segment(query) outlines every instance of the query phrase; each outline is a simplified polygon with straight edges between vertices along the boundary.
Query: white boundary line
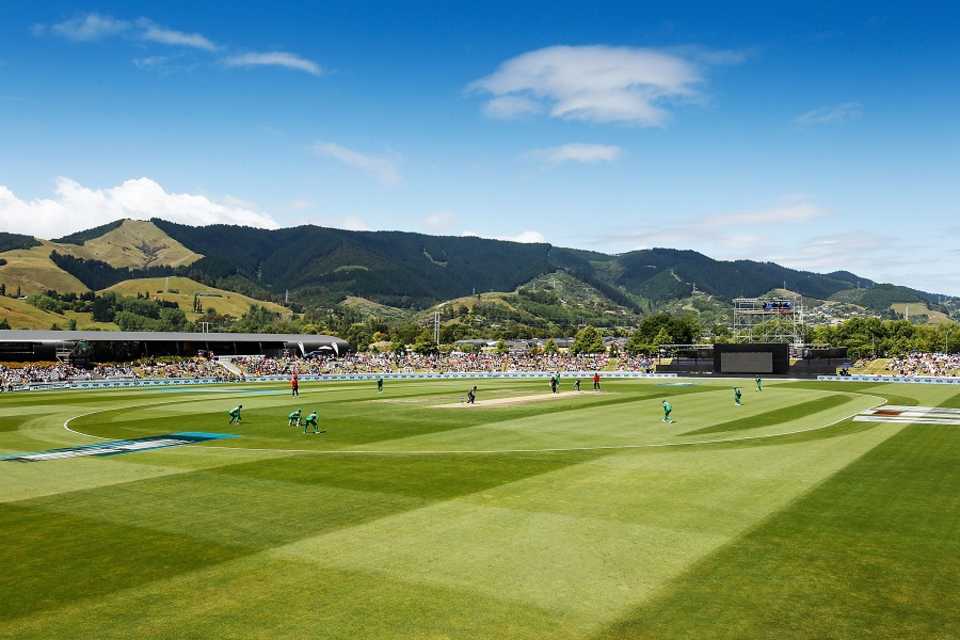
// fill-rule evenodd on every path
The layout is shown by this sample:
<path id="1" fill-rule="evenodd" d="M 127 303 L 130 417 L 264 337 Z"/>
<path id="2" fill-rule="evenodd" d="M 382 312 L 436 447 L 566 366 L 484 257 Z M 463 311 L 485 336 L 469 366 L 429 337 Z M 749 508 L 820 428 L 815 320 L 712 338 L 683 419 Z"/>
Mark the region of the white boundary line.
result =
<path id="1" fill-rule="evenodd" d="M 227 447 L 212 445 L 205 446 L 204 449 L 217 449 L 231 451 L 251 451 L 323 455 L 399 455 L 418 456 L 441 455 L 471 455 L 525 453 L 549 453 L 587 451 L 648 449 L 674 447 L 684 447 L 742 442 L 768 439 L 817 431 L 829 428 L 861 414 L 862 409 L 850 415 L 818 427 L 787 432 L 757 436 L 689 442 L 648 444 L 606 445 L 587 447 L 545 448 L 533 449 L 449 450 L 374 450 L 351 449 L 333 450 L 263 448 L 241 447 Z M 111 410 L 105 409 L 71 417 L 64 422 L 64 428 L 74 434 L 104 440 L 111 439 L 80 432 L 69 427 L 69 423 L 75 419 Z M 887 403 L 886 399 L 868 394 L 857 394 L 877 399 L 881 402 L 874 409 Z"/>

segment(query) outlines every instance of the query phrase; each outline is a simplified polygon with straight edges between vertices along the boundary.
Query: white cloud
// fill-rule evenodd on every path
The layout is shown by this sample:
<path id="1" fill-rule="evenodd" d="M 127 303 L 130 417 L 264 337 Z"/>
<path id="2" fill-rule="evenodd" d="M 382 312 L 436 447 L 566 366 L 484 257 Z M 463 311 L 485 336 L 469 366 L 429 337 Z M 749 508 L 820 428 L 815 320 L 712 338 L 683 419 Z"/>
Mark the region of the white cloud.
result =
<path id="1" fill-rule="evenodd" d="M 717 63 L 700 48 L 696 56 L 679 51 L 597 45 L 593 46 L 555 46 L 527 52 L 506 61 L 493 73 L 470 84 L 468 90 L 494 96 L 486 105 L 487 112 L 494 116 L 508 117 L 545 110 L 554 118 L 600 122 L 616 122 L 647 126 L 662 126 L 668 117 L 665 106 L 675 101 L 699 99 L 702 80 L 700 64 Z M 723 52 L 722 61 L 729 64 L 735 61 L 730 52 Z"/>
<path id="2" fill-rule="evenodd" d="M 803 113 L 795 118 L 795 123 L 804 126 L 811 126 L 840 123 L 860 118 L 863 112 L 863 106 L 858 102 L 848 102 L 842 104 L 824 107 L 816 109 Z"/>
<path id="3" fill-rule="evenodd" d="M 494 118 L 505 119 L 513 119 L 525 115 L 537 114 L 543 110 L 539 103 L 532 99 L 521 96 L 506 95 L 490 99 L 484 106 L 484 110 L 487 115 Z"/>
<path id="4" fill-rule="evenodd" d="M 297 198 L 290 202 L 289 207 L 294 210 L 301 211 L 309 208 L 313 206 L 313 202 L 309 200 L 302 198 Z"/>
<path id="5" fill-rule="evenodd" d="M 611 162 L 620 158 L 623 153 L 622 148 L 612 145 L 571 143 L 550 148 L 538 149 L 528 152 L 526 156 L 551 164 L 558 164 L 566 162 L 575 162 L 591 164 L 603 162 Z"/>
<path id="6" fill-rule="evenodd" d="M 469 237 L 482 238 L 506 241 L 522 243 L 545 243 L 547 242 L 543 234 L 534 230 L 526 230 L 510 236 L 494 235 L 486 235 L 474 230 L 465 230 L 458 234 L 461 237 Z"/>
<path id="7" fill-rule="evenodd" d="M 43 238 L 57 237 L 110 222 L 122 218 L 147 219 L 154 217 L 191 225 L 232 224 L 276 229 L 279 225 L 272 217 L 247 206 L 239 206 L 236 201 L 217 202 L 202 195 L 168 192 L 158 183 L 148 178 L 131 179 L 109 189 L 90 189 L 68 178 L 61 177 L 56 180 L 55 197 L 30 200 L 21 200 L 7 187 L 0 185 L 0 230 L 37 236 Z"/>
<path id="8" fill-rule="evenodd" d="M 137 23 L 143 30 L 142 39 L 149 41 L 168 45 L 194 48 L 213 51 L 218 48 L 211 40 L 199 33 L 189 33 L 165 28 L 154 24 L 147 20 L 141 20 Z"/>
<path id="9" fill-rule="evenodd" d="M 344 229 L 354 231 L 369 231 L 371 228 L 365 220 L 358 216 L 346 216 L 339 221 L 338 227 Z"/>
<path id="10" fill-rule="evenodd" d="M 48 32 L 76 42 L 90 42 L 134 31 L 136 36 L 143 40 L 162 44 L 213 51 L 219 48 L 209 39 L 200 33 L 191 33 L 170 29 L 156 24 L 146 18 L 141 18 L 133 23 L 106 15 L 94 13 L 87 13 L 50 26 L 40 24 L 33 27 L 34 35 L 44 35 Z"/>
<path id="11" fill-rule="evenodd" d="M 545 243 L 546 241 L 544 235 L 538 231 L 530 230 L 526 230 L 512 236 L 502 237 L 498 239 L 521 243 Z"/>
<path id="12" fill-rule="evenodd" d="M 117 35 L 129 29 L 131 25 L 126 21 L 95 13 L 90 13 L 85 15 L 79 16 L 54 24 L 48 28 L 44 25 L 38 25 L 34 27 L 34 34 L 41 35 L 49 31 L 72 41 L 83 42 L 95 41 L 103 38 Z"/>
<path id="13" fill-rule="evenodd" d="M 340 162 L 345 165 L 358 169 L 374 177 L 384 185 L 391 186 L 399 184 L 402 180 L 394 159 L 389 157 L 359 152 L 334 143 L 323 142 L 314 144 L 314 152 L 321 157 L 331 158 Z"/>
<path id="14" fill-rule="evenodd" d="M 168 56 L 145 56 L 147 57 L 135 58 L 133 60 L 134 65 L 142 69 L 153 69 L 165 67 L 169 61 Z"/>
<path id="15" fill-rule="evenodd" d="M 317 76 L 323 75 L 324 69 L 316 63 L 295 54 L 286 52 L 275 51 L 273 52 L 265 52 L 240 54 L 228 57 L 223 60 L 224 64 L 231 67 L 277 66 L 305 72 Z"/>
<path id="16" fill-rule="evenodd" d="M 777 224 L 795 222 L 804 222 L 827 215 L 827 211 L 810 200 L 799 198 L 787 198 L 780 204 L 769 209 L 708 216 L 701 220 L 701 224 L 712 226 L 735 224 Z"/>
<path id="17" fill-rule="evenodd" d="M 449 230 L 455 223 L 457 219 L 454 213 L 447 211 L 441 211 L 430 214 L 425 217 L 423 222 L 425 227 L 432 232 L 440 232 Z"/>

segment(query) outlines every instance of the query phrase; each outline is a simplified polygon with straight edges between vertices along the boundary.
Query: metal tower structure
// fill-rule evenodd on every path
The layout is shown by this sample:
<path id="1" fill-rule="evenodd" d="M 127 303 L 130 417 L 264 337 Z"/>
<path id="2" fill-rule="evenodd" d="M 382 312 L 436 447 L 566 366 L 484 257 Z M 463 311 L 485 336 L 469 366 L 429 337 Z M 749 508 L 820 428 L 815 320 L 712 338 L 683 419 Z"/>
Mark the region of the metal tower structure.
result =
<path id="1" fill-rule="evenodd" d="M 804 344 L 804 312 L 802 296 L 790 297 L 762 298 L 737 298 L 733 300 L 733 334 L 735 343 L 761 342 L 774 343 L 787 343 L 798 347 Z"/>

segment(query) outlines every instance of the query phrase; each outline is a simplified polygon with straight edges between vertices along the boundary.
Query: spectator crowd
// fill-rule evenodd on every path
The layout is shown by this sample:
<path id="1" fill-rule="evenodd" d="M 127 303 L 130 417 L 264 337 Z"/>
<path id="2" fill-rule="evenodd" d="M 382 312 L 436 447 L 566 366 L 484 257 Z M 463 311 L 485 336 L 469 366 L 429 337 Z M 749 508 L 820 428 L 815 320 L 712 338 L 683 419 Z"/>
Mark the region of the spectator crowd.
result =
<path id="1" fill-rule="evenodd" d="M 98 364 L 88 368 L 84 368 L 62 362 L 48 363 L 0 364 L 0 389 L 9 390 L 20 385 L 74 381 L 190 378 L 215 378 L 219 380 L 226 380 L 230 377 L 229 372 L 216 361 L 203 358 L 186 358 L 174 360 L 146 360 L 130 363 L 108 364 Z"/>
<path id="2" fill-rule="evenodd" d="M 87 368 L 61 363 L 0 364 L 0 386 L 5 390 L 28 384 L 96 380 L 146 379 L 189 379 L 212 378 L 222 381 L 236 380 L 236 369 L 245 377 L 272 375 L 348 374 L 367 373 L 438 372 L 572 371 L 636 370 L 653 372 L 654 364 L 651 358 L 643 356 L 612 358 L 605 354 L 573 354 L 569 353 L 541 354 L 494 353 L 404 354 L 368 352 L 335 357 L 314 358 L 253 356 L 233 357 L 229 368 L 215 359 L 203 357 L 194 358 L 145 360 L 130 363 L 100 364 Z"/>
<path id="3" fill-rule="evenodd" d="M 295 371 L 301 375 L 314 374 L 396 373 L 413 372 L 494 372 L 517 371 L 572 371 L 630 370 L 653 371 L 654 364 L 650 357 L 625 357 L 614 359 L 605 354 L 582 354 L 560 353 L 553 354 L 479 353 L 467 353 L 453 352 L 449 354 L 386 353 L 364 352 L 338 357 L 307 359 L 292 358 L 250 357 L 233 358 L 233 362 L 247 375 L 252 376 L 291 374 Z"/>
<path id="4" fill-rule="evenodd" d="M 913 353 L 906 356 L 890 359 L 889 368 L 893 374 L 903 376 L 955 376 L 960 374 L 960 354 L 930 353 Z"/>

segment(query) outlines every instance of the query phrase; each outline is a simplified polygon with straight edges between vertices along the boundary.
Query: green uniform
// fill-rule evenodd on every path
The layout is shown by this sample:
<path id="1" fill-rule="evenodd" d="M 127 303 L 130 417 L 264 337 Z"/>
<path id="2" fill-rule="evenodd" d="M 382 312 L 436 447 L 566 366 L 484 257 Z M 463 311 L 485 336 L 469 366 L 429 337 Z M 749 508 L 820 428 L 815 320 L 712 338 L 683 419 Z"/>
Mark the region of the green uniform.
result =
<path id="1" fill-rule="evenodd" d="M 672 422 L 671 414 L 672 412 L 672 405 L 668 402 L 663 402 L 663 409 L 664 413 L 663 422 Z"/>
<path id="2" fill-rule="evenodd" d="M 384 381 L 382 377 L 378 378 L 377 382 L 378 392 L 382 392 L 383 390 Z"/>
<path id="3" fill-rule="evenodd" d="M 756 381 L 757 388 L 758 392 L 763 390 L 762 385 L 762 380 L 760 376 L 757 376 L 755 381 Z"/>
<path id="4" fill-rule="evenodd" d="M 740 388 L 736 388 L 734 389 L 734 393 L 735 403 L 738 405 L 742 405 L 741 400 L 742 392 Z"/>
<path id="5" fill-rule="evenodd" d="M 288 426 L 299 426 L 302 413 L 302 408 L 288 414 Z"/>
<path id="6" fill-rule="evenodd" d="M 242 405 L 238 405 L 240 406 L 235 407 L 228 412 L 230 419 L 230 424 L 237 423 L 241 422 L 241 413 Z"/>
<path id="7" fill-rule="evenodd" d="M 314 411 L 307 416 L 304 422 L 304 433 L 307 433 L 308 427 L 313 427 L 314 433 L 319 433 L 318 420 L 318 414 Z"/>

